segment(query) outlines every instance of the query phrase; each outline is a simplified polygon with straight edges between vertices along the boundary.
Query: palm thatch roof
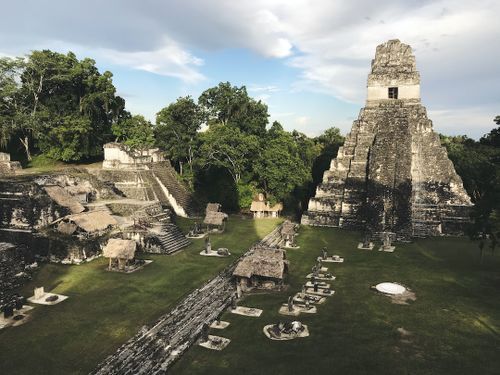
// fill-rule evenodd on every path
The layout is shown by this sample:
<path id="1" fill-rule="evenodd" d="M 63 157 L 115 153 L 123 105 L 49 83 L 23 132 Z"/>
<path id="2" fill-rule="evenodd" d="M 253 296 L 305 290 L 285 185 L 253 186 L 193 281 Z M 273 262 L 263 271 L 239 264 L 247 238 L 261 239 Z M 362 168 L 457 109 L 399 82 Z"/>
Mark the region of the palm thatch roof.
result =
<path id="1" fill-rule="evenodd" d="M 110 239 L 106 245 L 103 250 L 103 256 L 108 258 L 112 258 L 125 259 L 130 260 L 134 258 L 136 249 L 136 242 L 133 240 L 114 239 Z"/>
<path id="2" fill-rule="evenodd" d="M 87 232 L 91 233 L 104 230 L 111 226 L 114 226 L 118 224 L 115 218 L 112 217 L 108 212 L 104 211 L 91 211 L 89 212 L 84 212 L 66 217 L 66 219 L 72 222 Z"/>
<path id="3" fill-rule="evenodd" d="M 59 186 L 55 185 L 56 186 L 47 186 L 44 188 L 47 193 L 55 202 L 61 206 L 66 207 L 74 214 L 77 214 L 84 211 L 85 209 L 82 204 L 81 204 L 66 191 L 66 190 Z"/>
<path id="4" fill-rule="evenodd" d="M 211 225 L 221 226 L 228 217 L 226 213 L 214 211 L 207 211 L 206 214 L 204 221 L 204 224 Z"/>
<path id="5" fill-rule="evenodd" d="M 271 248 L 255 248 L 252 253 L 242 259 L 235 268 L 233 275 L 239 277 L 251 278 L 253 276 L 258 276 L 277 279 L 283 279 L 288 263 L 285 259 L 284 250 Z"/>
<path id="6" fill-rule="evenodd" d="M 208 203 L 206 207 L 206 215 L 209 212 L 217 212 L 221 210 L 222 205 L 219 203 Z"/>
<path id="7" fill-rule="evenodd" d="M 294 235 L 296 234 L 297 224 L 293 223 L 288 220 L 286 220 L 282 225 L 280 231 L 281 235 Z"/>
<path id="8" fill-rule="evenodd" d="M 278 203 L 272 206 L 270 206 L 269 202 L 259 201 L 254 200 L 251 204 L 250 211 L 255 212 L 279 212 L 283 210 L 283 205 L 282 203 Z"/>
<path id="9" fill-rule="evenodd" d="M 58 231 L 67 235 L 71 235 L 76 231 L 77 227 L 76 223 L 75 225 L 74 223 L 61 221 L 58 225 L 57 228 Z"/>

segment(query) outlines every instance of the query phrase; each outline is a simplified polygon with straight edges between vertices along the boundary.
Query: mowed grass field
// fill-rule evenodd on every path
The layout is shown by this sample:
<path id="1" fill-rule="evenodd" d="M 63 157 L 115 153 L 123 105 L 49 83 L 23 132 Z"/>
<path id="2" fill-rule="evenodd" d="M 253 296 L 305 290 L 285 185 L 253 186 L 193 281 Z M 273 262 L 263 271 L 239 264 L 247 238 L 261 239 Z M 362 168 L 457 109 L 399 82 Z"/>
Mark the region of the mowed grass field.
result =
<path id="1" fill-rule="evenodd" d="M 233 340 L 223 352 L 211 351 L 197 346 L 193 347 L 175 364 L 170 373 L 177 375 L 184 374 L 398 374 L 500 374 L 500 255 L 486 255 L 483 266 L 479 265 L 477 245 L 464 238 L 438 238 L 419 240 L 410 244 L 398 244 L 395 253 L 356 250 L 359 234 L 335 229 L 302 227 L 298 239 L 301 249 L 287 251 L 290 262 L 289 290 L 283 292 L 268 294 L 256 294 L 245 297 L 239 304 L 265 310 L 260 318 L 243 317 L 225 312 L 222 318 L 232 323 L 226 330 L 211 330 L 211 334 L 224 336 Z M 266 324 L 295 319 L 279 315 L 278 310 L 291 294 L 297 293 L 324 245 L 330 251 L 346 258 L 343 264 L 325 264 L 337 278 L 332 284 L 336 294 L 319 307 L 316 315 L 302 314 L 298 319 L 309 326 L 310 337 L 286 342 L 271 341 L 264 336 L 262 329 Z M 369 287 L 383 281 L 394 281 L 402 283 L 412 289 L 417 299 L 408 305 L 394 305 L 388 297 L 373 292 Z M 403 338 L 397 329 L 402 328 L 411 333 Z"/>
<path id="2" fill-rule="evenodd" d="M 175 255 L 167 256 L 145 254 L 140 257 L 155 260 L 152 264 L 132 274 L 106 272 L 107 260 L 102 258 L 81 266 L 70 266 L 46 264 L 35 274 L 33 281 L 23 287 L 21 291 L 24 296 L 32 295 L 34 286 L 44 286 L 46 291 L 68 295 L 69 299 L 55 306 L 37 305 L 30 313 L 32 320 L 21 326 L 0 330 L 0 374 L 88 374 L 100 361 L 113 352 L 144 325 L 151 323 L 168 311 L 181 299 L 213 276 L 245 251 L 255 242 L 271 231 L 281 221 L 277 219 L 254 220 L 230 217 L 225 234 L 211 236 L 212 248 L 227 247 L 233 255 L 227 258 L 203 257 L 197 254 L 203 249 L 204 240 L 193 240 L 193 244 Z M 186 232 L 193 223 L 187 220 L 180 220 L 179 224 Z"/>

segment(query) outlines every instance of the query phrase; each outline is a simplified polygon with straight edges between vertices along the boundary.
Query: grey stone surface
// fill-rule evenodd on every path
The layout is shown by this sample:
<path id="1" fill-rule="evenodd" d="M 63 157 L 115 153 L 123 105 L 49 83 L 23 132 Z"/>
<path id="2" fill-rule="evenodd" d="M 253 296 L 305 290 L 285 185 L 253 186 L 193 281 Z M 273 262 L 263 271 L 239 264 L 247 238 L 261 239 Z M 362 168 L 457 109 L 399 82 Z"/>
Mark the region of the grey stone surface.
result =
<path id="1" fill-rule="evenodd" d="M 433 131 L 432 122 L 427 116 L 426 108 L 420 104 L 419 89 L 419 76 L 415 66 L 415 60 L 410 47 L 395 39 L 377 47 L 377 51 L 368 80 L 368 88 L 379 90 L 361 111 L 337 156 L 331 163 L 330 169 L 325 171 L 322 182 L 318 185 L 315 196 L 309 202 L 308 211 L 304 213 L 301 223 L 311 225 L 368 229 L 373 236 L 385 231 L 395 233 L 398 239 L 407 239 L 411 237 L 447 234 L 460 234 L 468 221 L 471 201 L 444 148 L 440 143 L 439 135 Z M 405 88 L 408 98 L 393 99 L 379 97 L 390 86 Z"/>

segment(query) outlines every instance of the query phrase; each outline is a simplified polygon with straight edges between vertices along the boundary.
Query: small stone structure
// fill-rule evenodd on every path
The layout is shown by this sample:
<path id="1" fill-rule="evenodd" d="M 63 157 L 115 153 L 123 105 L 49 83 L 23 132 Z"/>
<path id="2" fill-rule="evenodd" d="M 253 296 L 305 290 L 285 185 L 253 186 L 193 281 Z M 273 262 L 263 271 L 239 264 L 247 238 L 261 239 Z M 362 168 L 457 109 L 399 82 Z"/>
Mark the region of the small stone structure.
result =
<path id="1" fill-rule="evenodd" d="M 206 209 L 205 217 L 203 222 L 206 226 L 207 232 L 223 232 L 225 229 L 225 225 L 228 215 L 221 211 L 222 206 L 218 203 L 208 203 Z"/>
<path id="2" fill-rule="evenodd" d="M 112 238 L 108 241 L 107 245 L 103 248 L 103 256 L 109 259 L 109 263 L 108 270 L 128 271 L 128 263 L 134 259 L 136 250 L 136 242 L 132 240 L 128 240 Z"/>
<path id="3" fill-rule="evenodd" d="M 264 334 L 271 340 L 277 340 L 282 341 L 291 340 L 297 338 L 305 337 L 309 336 L 309 331 L 307 326 L 298 321 L 291 322 L 280 322 L 276 324 L 266 325 L 263 329 Z"/>
<path id="4" fill-rule="evenodd" d="M 350 228 L 366 228 L 374 237 L 385 231 L 396 233 L 397 239 L 408 239 L 412 237 L 449 234 L 461 234 L 469 220 L 469 214 L 472 204 L 452 163 L 448 158 L 446 149 L 441 145 L 439 135 L 433 131 L 432 121 L 428 119 L 425 107 L 420 103 L 420 77 L 411 47 L 396 40 L 391 40 L 378 46 L 368 79 L 367 100 L 345 141 L 317 188 L 315 197 L 310 199 L 307 212 L 302 216 L 301 224 Z"/>
<path id="5" fill-rule="evenodd" d="M 257 197 L 252 201 L 251 205 L 250 210 L 253 214 L 253 218 L 262 218 L 269 217 L 274 218 L 279 217 L 281 212 L 283 209 L 283 203 L 277 203 L 271 206 L 270 202 L 266 201 L 264 194 L 259 193 Z"/>
<path id="6" fill-rule="evenodd" d="M 104 154 L 103 169 L 147 169 L 148 164 L 161 162 L 165 160 L 164 154 L 157 148 L 153 148 L 140 151 L 134 151 L 125 145 L 120 143 L 112 142 L 104 145 Z"/>
<path id="7" fill-rule="evenodd" d="M 59 303 L 67 299 L 67 296 L 58 294 L 45 292 L 44 287 L 39 287 L 34 289 L 34 295 L 28 299 L 29 302 L 37 304 L 48 305 L 54 305 Z"/>
<path id="8" fill-rule="evenodd" d="M 272 289 L 281 288 L 286 274 L 288 271 L 288 262 L 286 259 L 286 252 L 280 249 L 266 248 L 254 248 L 251 252 L 240 261 L 234 270 L 233 274 L 242 291 L 247 291 L 255 288 L 264 289 Z"/>
<path id="9" fill-rule="evenodd" d="M 298 225 L 298 224 L 293 223 L 288 220 L 286 220 L 282 225 L 280 231 L 280 233 L 282 240 L 283 247 L 288 248 L 298 248 L 300 247 L 296 245 L 295 240 L 295 236 L 297 235 Z"/>
<path id="10" fill-rule="evenodd" d="M 10 156 L 10 154 L 6 153 L 0 152 L 0 175 L 6 175 L 15 174 L 17 170 L 18 170 L 22 169 L 21 164 L 17 161 L 11 161 Z"/>
<path id="11" fill-rule="evenodd" d="M 25 273 L 25 267 L 26 265 L 23 254 L 19 246 L 10 243 L 0 242 L 0 311 L 7 302 L 9 292 L 21 285 L 23 281 L 29 278 L 29 274 Z"/>

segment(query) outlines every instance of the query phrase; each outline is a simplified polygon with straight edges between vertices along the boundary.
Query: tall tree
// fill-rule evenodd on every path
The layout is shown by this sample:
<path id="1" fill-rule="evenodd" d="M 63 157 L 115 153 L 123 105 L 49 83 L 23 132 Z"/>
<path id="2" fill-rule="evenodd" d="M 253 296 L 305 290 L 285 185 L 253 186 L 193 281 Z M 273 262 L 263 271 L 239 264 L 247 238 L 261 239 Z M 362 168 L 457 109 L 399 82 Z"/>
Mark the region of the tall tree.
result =
<path id="1" fill-rule="evenodd" d="M 187 163 L 192 174 L 195 155 L 195 150 L 198 139 L 198 132 L 201 127 L 203 120 L 203 115 L 201 110 L 191 97 L 179 97 L 176 102 L 169 105 L 158 112 L 156 116 L 156 120 L 155 135 L 158 146 L 165 151 L 171 160 L 178 163 L 180 174 L 183 175 L 183 164 Z"/>
<path id="2" fill-rule="evenodd" d="M 19 120 L 18 115 L 18 107 L 21 105 L 19 91 L 20 93 L 20 85 L 18 78 L 24 62 L 20 59 L 0 58 L 0 148 L 6 148 L 8 143 L 14 135 Z"/>
<path id="3" fill-rule="evenodd" d="M 102 144 L 109 139 L 112 123 L 118 120 L 124 111 L 124 100 L 116 95 L 116 91 L 112 83 L 112 75 L 109 71 L 100 74 L 92 59 L 78 60 L 72 52 L 65 55 L 47 50 L 42 51 L 34 51 L 24 59 L 16 60 L 14 82 L 18 84 L 16 88 L 14 115 L 9 117 L 14 128 L 10 138 L 17 134 L 29 160 L 34 146 L 33 141 L 42 152 L 52 157 L 66 161 L 74 161 L 102 154 Z M 6 98 L 1 91 L 2 98 Z"/>
<path id="4" fill-rule="evenodd" d="M 235 127 L 220 125 L 214 125 L 208 130 L 201 135 L 202 143 L 199 152 L 201 165 L 205 167 L 211 166 L 223 168 L 228 171 L 236 185 L 239 183 L 244 173 L 251 170 L 254 155 L 259 152 L 259 139 L 254 135 L 249 135 L 244 133 Z"/>
<path id="5" fill-rule="evenodd" d="M 198 100 L 199 105 L 203 108 L 208 125 L 220 124 L 239 128 L 242 132 L 259 136 L 263 136 L 266 131 L 266 127 L 268 123 L 268 109 L 266 105 L 260 101 L 255 101 L 253 98 L 249 97 L 245 86 L 238 87 L 232 86 L 229 82 L 221 83 L 218 86 L 207 89 L 201 95 Z"/>
<path id="6" fill-rule="evenodd" d="M 303 184 L 308 178 L 310 169 L 306 165 L 307 161 L 303 159 L 299 146 L 294 138 L 294 135 L 279 129 L 277 124 L 266 139 L 262 151 L 254 164 L 254 170 L 262 187 L 268 196 L 278 200 L 282 200 L 298 186 Z"/>

